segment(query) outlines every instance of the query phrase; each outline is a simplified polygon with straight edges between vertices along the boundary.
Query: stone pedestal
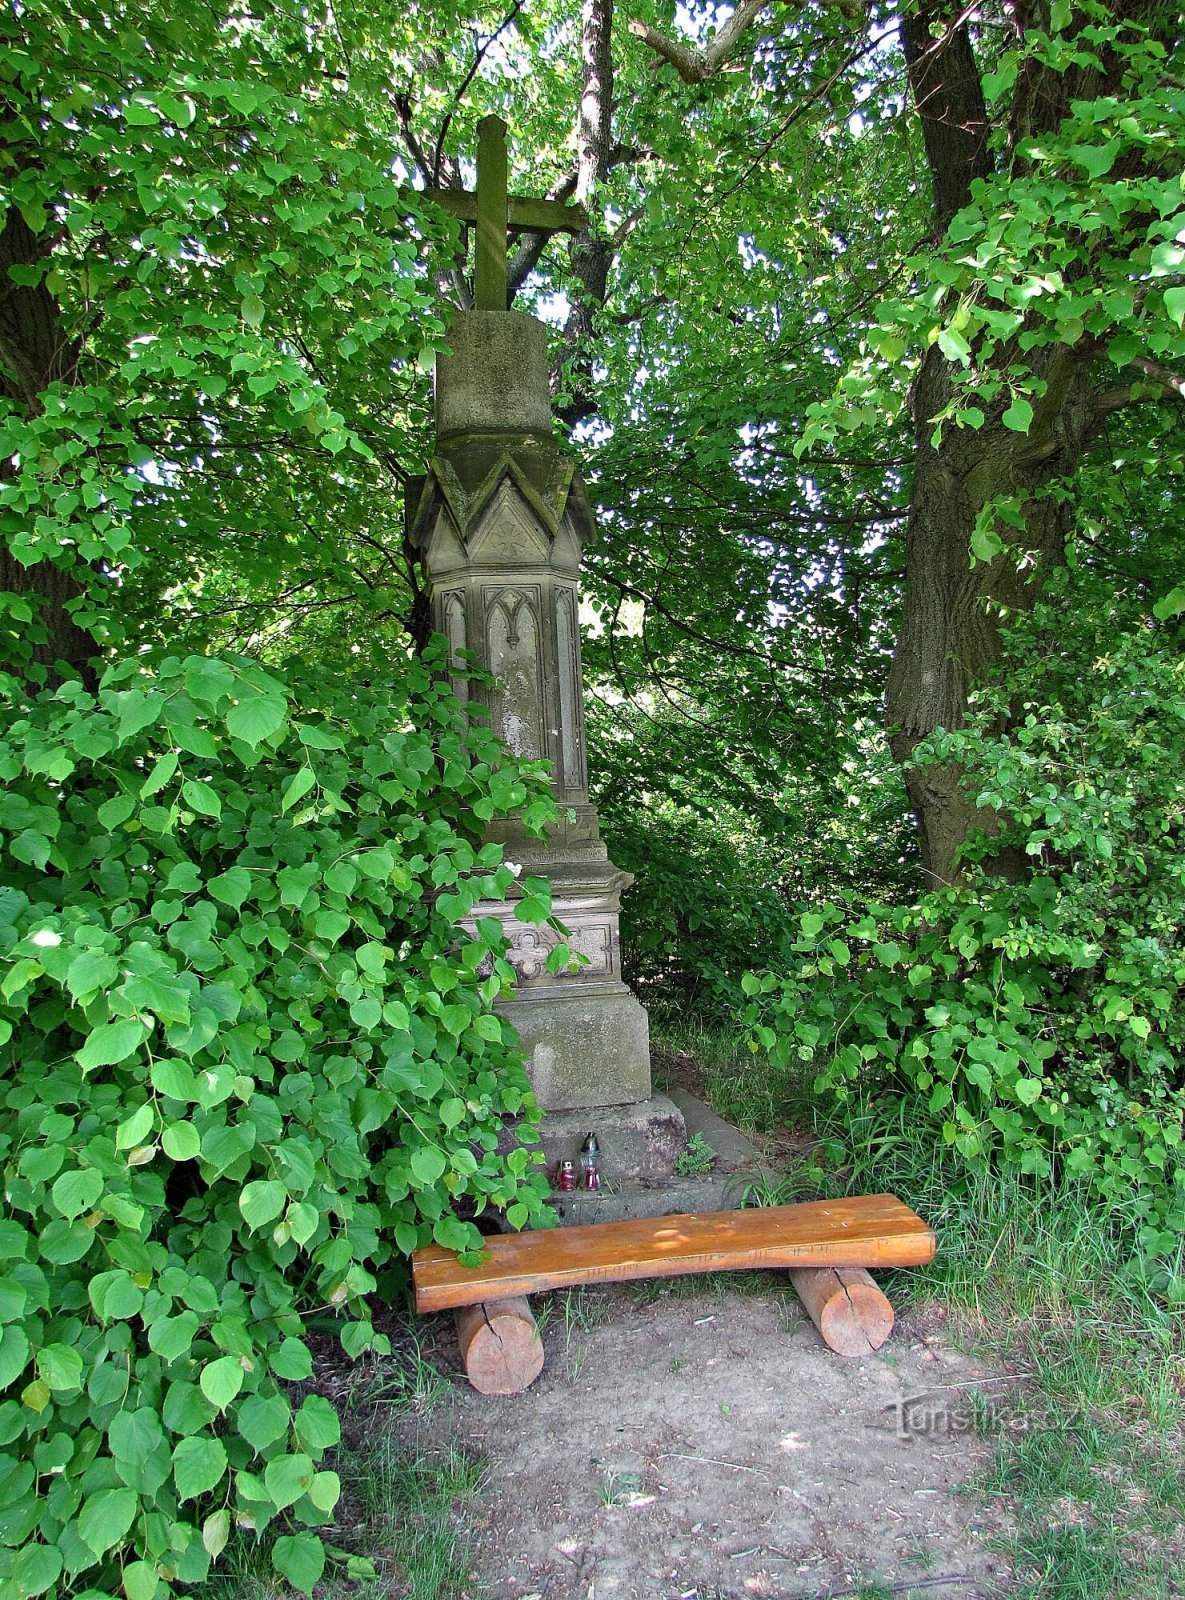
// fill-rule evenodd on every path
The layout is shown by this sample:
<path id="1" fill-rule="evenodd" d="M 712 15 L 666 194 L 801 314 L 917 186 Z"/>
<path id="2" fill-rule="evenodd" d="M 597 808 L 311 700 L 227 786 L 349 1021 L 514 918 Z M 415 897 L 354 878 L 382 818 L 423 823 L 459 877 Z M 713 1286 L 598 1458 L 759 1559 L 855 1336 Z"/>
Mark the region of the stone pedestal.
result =
<path id="1" fill-rule="evenodd" d="M 621 893 L 632 880 L 609 860 L 587 792 L 579 620 L 579 571 L 582 542 L 592 530 L 591 512 L 580 476 L 553 440 L 548 382 L 547 329 L 535 319 L 516 312 L 484 311 L 459 314 L 450 330 L 451 354 L 439 357 L 436 378 L 437 449 L 425 479 L 409 492 L 409 530 L 428 570 L 435 627 L 459 650 L 470 650 L 497 680 L 492 692 L 480 691 L 492 725 L 517 756 L 550 761 L 555 798 L 571 815 L 543 846 L 512 823 L 490 830 L 524 871 L 551 879 L 554 913 L 569 930 L 569 945 L 588 959 L 576 972 L 552 976 L 545 963 L 556 937 L 549 930 L 517 923 L 511 903 L 483 904 L 474 912 L 503 920 L 518 981 L 517 996 L 502 1008 L 523 1039 L 533 1089 L 545 1111 L 589 1111 L 588 1128 L 604 1125 L 603 1108 L 629 1106 L 635 1123 L 651 1096 L 647 1014 L 621 978 L 618 920 Z M 666 1136 L 655 1141 L 654 1176 L 669 1170 L 678 1147 Z M 653 1109 L 669 1133 L 673 1108 L 666 1103 Z M 457 693 L 466 699 L 471 686 L 458 678 Z"/>

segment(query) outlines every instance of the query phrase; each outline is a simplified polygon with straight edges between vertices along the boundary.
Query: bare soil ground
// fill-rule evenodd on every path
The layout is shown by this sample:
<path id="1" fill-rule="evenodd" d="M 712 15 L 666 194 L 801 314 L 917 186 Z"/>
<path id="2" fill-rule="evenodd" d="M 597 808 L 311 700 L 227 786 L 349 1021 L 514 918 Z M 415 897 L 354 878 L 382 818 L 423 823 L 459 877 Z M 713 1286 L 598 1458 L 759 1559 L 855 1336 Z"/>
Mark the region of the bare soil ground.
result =
<path id="1" fill-rule="evenodd" d="M 547 1358 L 542 1377 L 521 1397 L 484 1398 L 469 1389 L 459 1368 L 448 1319 L 428 1323 L 429 1359 L 457 1375 L 448 1402 L 404 1423 L 422 1445 L 452 1440 L 486 1459 L 489 1480 L 474 1522 L 474 1589 L 494 1600 L 706 1600 L 853 1595 L 983 1596 L 1008 1584 L 989 1543 L 1008 1510 L 960 1490 L 991 1456 L 991 1441 L 971 1426 L 974 1393 L 1005 1394 L 1001 1374 L 951 1348 L 938 1325 L 904 1317 L 877 1356 L 846 1360 L 827 1351 L 784 1278 L 771 1274 L 579 1291 L 538 1301 Z"/>

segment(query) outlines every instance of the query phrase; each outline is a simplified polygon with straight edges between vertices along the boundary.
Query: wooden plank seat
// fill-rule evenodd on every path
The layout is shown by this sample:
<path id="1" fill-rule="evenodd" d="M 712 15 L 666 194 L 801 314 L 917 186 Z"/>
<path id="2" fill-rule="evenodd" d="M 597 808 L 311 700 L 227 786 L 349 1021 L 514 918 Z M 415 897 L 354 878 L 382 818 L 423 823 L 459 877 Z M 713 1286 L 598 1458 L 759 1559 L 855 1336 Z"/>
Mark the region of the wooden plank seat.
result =
<path id="1" fill-rule="evenodd" d="M 478 1267 L 462 1267 L 455 1252 L 433 1245 L 417 1251 L 412 1259 L 417 1311 L 422 1313 L 480 1305 L 494 1309 L 500 1301 L 513 1299 L 525 1305 L 526 1295 L 587 1284 L 747 1268 L 809 1269 L 919 1266 L 933 1258 L 936 1248 L 935 1234 L 918 1215 L 893 1195 L 873 1195 L 740 1211 L 671 1216 L 493 1236 L 485 1241 L 485 1257 Z M 879 1330 L 862 1347 L 875 1349 L 893 1323 L 886 1300 L 870 1324 Z M 508 1393 L 525 1386 L 508 1373 L 505 1387 L 480 1385 L 487 1392 Z M 841 1292 L 840 1305 L 859 1316 L 858 1298 Z M 807 1297 L 803 1301 L 826 1338 L 827 1332 Z M 496 1320 L 487 1315 L 485 1332 L 493 1336 Z M 828 1316 L 834 1324 L 835 1294 L 830 1295 Z"/>

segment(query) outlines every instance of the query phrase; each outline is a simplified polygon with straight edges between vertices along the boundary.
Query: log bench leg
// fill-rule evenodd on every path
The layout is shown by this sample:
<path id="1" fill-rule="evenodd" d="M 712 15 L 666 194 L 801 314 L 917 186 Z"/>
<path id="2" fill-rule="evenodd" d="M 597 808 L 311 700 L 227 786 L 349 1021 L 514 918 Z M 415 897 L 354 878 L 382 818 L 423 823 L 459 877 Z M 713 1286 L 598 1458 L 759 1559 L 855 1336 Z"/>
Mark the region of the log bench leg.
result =
<path id="1" fill-rule="evenodd" d="M 514 1394 L 526 1390 L 541 1372 L 544 1362 L 543 1345 L 527 1298 L 511 1298 L 459 1308 L 455 1315 L 461 1354 L 467 1375 L 473 1387 L 483 1394 Z"/>
<path id="2" fill-rule="evenodd" d="M 891 1305 L 868 1271 L 862 1268 L 792 1268 L 789 1273 L 792 1284 L 809 1316 L 830 1349 L 842 1355 L 864 1355 L 876 1350 L 886 1341 L 895 1322 Z"/>

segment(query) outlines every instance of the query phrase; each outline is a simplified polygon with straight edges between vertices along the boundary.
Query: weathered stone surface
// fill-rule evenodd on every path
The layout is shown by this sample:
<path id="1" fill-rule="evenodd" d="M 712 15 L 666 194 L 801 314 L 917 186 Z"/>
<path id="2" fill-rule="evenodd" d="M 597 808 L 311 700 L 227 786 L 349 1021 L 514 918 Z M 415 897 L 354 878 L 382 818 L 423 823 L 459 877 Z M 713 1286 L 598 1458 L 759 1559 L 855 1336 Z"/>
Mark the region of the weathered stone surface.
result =
<path id="1" fill-rule="evenodd" d="M 437 357 L 436 430 L 441 443 L 458 433 L 519 430 L 550 435 L 552 425 L 548 377 L 548 336 L 545 326 L 532 317 L 507 310 L 460 314 L 451 325 L 448 336 L 451 351 Z"/>
<path id="2" fill-rule="evenodd" d="M 664 1095 L 657 1094 L 632 1105 L 550 1112 L 545 1116 L 539 1130 L 550 1170 L 559 1159 L 577 1159 L 580 1147 L 589 1132 L 595 1132 L 600 1148 L 599 1167 L 604 1185 L 611 1186 L 643 1179 L 650 1183 L 669 1178 L 685 1143 L 684 1118 L 678 1107 Z M 562 1200 L 567 1203 L 573 1196 L 565 1195 Z"/>
<path id="3" fill-rule="evenodd" d="M 528 1057 L 528 1071 L 537 1100 L 545 1110 L 621 1105 L 646 1099 L 651 1088 L 647 1013 L 623 983 L 614 987 L 592 987 L 580 993 L 535 991 L 498 1006 L 519 1033 Z"/>
<path id="4" fill-rule="evenodd" d="M 708 1173 L 683 1176 L 673 1172 L 674 1161 L 660 1173 L 651 1168 L 608 1179 L 600 1191 L 554 1195 L 551 1202 L 562 1223 L 570 1225 L 732 1209 L 739 1205 L 747 1186 L 775 1177 L 766 1171 L 760 1154 L 743 1133 L 718 1117 L 705 1103 L 681 1090 L 672 1090 L 669 1097 L 656 1093 L 648 1104 L 660 1108 L 673 1104 L 683 1119 L 687 1137 L 699 1130 L 718 1157 Z M 543 1118 L 544 1146 L 551 1162 L 564 1157 L 573 1159 L 587 1132 L 595 1130 L 602 1145 L 618 1110 L 601 1113 L 564 1113 Z M 624 1108 L 627 1121 L 640 1116 L 642 1108 Z M 565 1139 L 571 1147 L 562 1149 Z"/>

